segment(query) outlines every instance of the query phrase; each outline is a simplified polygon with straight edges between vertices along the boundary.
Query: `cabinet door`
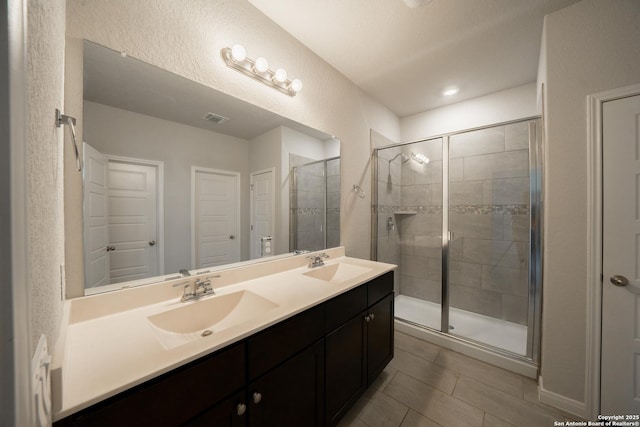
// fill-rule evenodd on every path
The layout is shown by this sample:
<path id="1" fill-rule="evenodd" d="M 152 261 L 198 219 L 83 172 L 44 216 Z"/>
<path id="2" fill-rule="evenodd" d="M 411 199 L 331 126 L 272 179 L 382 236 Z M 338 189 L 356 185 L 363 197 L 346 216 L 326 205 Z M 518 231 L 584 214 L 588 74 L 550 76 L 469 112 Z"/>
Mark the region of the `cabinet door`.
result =
<path id="1" fill-rule="evenodd" d="M 209 427 L 213 426 L 228 427 L 246 427 L 247 411 L 244 391 L 242 391 L 218 404 L 184 425 L 183 427 Z"/>
<path id="2" fill-rule="evenodd" d="M 393 298 L 394 294 L 389 294 L 376 304 L 369 308 L 367 318 L 367 386 L 371 384 L 393 357 L 394 343 L 394 302 Z"/>
<path id="3" fill-rule="evenodd" d="M 335 425 L 344 414 L 365 390 L 366 386 L 365 343 L 365 325 L 364 317 L 366 312 L 362 311 L 356 317 L 344 324 L 326 337 L 325 342 L 326 349 L 325 382 L 326 387 L 325 394 L 326 415 L 327 425 Z"/>
<path id="4" fill-rule="evenodd" d="M 249 425 L 253 427 L 292 426 L 310 427 L 323 425 L 323 416 L 322 391 L 324 387 L 324 342 L 320 340 L 315 344 L 259 378 L 248 387 Z"/>

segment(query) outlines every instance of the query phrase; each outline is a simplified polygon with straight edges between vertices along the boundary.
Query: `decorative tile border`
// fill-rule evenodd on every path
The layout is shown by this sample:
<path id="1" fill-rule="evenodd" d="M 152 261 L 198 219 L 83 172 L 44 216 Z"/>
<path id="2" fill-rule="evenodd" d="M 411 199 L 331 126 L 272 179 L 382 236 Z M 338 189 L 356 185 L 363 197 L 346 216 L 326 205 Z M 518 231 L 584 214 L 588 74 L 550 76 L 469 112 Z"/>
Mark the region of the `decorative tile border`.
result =
<path id="1" fill-rule="evenodd" d="M 528 205 L 454 205 L 450 206 L 450 213 L 478 215 L 528 215 L 530 210 Z M 383 214 L 428 214 L 433 215 L 438 214 L 442 214 L 442 206 L 404 206 L 374 205 L 372 208 L 372 213 Z"/>
<path id="2" fill-rule="evenodd" d="M 291 208 L 291 213 L 297 215 L 319 215 L 323 213 L 323 209 L 321 208 Z"/>
<path id="3" fill-rule="evenodd" d="M 292 215 L 320 215 L 324 212 L 322 208 L 291 208 L 290 210 Z M 327 214 L 340 214 L 340 208 L 327 208 L 326 211 Z"/>

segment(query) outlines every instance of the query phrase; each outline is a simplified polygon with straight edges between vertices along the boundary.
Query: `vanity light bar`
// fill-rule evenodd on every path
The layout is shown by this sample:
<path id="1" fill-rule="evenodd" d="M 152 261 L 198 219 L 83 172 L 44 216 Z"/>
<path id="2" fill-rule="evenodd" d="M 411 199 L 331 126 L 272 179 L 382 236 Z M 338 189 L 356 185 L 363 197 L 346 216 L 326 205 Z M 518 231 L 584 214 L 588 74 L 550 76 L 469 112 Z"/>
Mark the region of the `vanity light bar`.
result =
<path id="1" fill-rule="evenodd" d="M 238 71 L 286 94 L 293 97 L 302 89 L 302 82 L 298 79 L 288 80 L 287 73 L 283 68 L 279 68 L 275 71 L 269 69 L 268 62 L 263 56 L 253 60 L 247 57 L 245 49 L 240 45 L 235 45 L 231 48 L 222 48 L 221 55 L 227 65 L 228 66 Z"/>

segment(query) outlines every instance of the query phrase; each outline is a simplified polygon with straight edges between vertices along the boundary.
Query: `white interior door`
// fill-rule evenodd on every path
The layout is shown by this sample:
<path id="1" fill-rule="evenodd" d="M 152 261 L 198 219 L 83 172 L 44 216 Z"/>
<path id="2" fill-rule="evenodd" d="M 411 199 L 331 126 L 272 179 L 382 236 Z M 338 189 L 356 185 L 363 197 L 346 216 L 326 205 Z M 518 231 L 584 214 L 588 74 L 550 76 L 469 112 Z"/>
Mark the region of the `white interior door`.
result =
<path id="1" fill-rule="evenodd" d="M 86 143 L 83 143 L 84 180 L 83 195 L 84 222 L 83 227 L 84 245 L 85 289 L 110 284 L 108 244 L 108 213 L 107 176 L 108 162 L 104 155 Z"/>
<path id="2" fill-rule="evenodd" d="M 193 222 L 192 229 L 193 238 L 192 249 L 193 268 L 201 268 L 220 265 L 240 261 L 239 210 L 239 175 L 235 173 L 194 168 L 192 175 L 193 190 L 192 211 Z"/>
<path id="3" fill-rule="evenodd" d="M 640 95 L 603 103 L 603 281 L 601 385 L 601 414 L 640 414 Z"/>
<path id="4" fill-rule="evenodd" d="M 253 172 L 251 178 L 251 260 L 265 256 L 273 255 L 275 250 L 274 231 L 275 203 L 275 173 L 273 169 L 268 170 Z M 265 253 L 262 248 L 261 239 L 269 236 L 272 238 L 271 243 L 270 252 Z"/>
<path id="5" fill-rule="evenodd" d="M 122 163 L 117 161 L 109 161 L 108 168 L 109 236 L 110 254 L 110 269 L 111 283 L 117 283 L 159 275 L 158 244 L 157 172 L 155 167 L 137 164 Z"/>

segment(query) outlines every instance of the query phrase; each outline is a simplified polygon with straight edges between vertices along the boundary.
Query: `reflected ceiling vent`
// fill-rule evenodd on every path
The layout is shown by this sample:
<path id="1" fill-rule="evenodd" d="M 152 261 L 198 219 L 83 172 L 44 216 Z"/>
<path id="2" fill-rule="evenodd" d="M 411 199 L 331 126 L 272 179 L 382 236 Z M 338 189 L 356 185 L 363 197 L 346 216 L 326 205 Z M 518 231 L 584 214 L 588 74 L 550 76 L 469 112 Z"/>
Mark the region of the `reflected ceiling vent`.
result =
<path id="1" fill-rule="evenodd" d="M 203 119 L 207 120 L 214 123 L 219 124 L 226 122 L 231 119 L 227 117 L 226 117 L 216 114 L 209 112 L 207 114 L 203 116 Z"/>

